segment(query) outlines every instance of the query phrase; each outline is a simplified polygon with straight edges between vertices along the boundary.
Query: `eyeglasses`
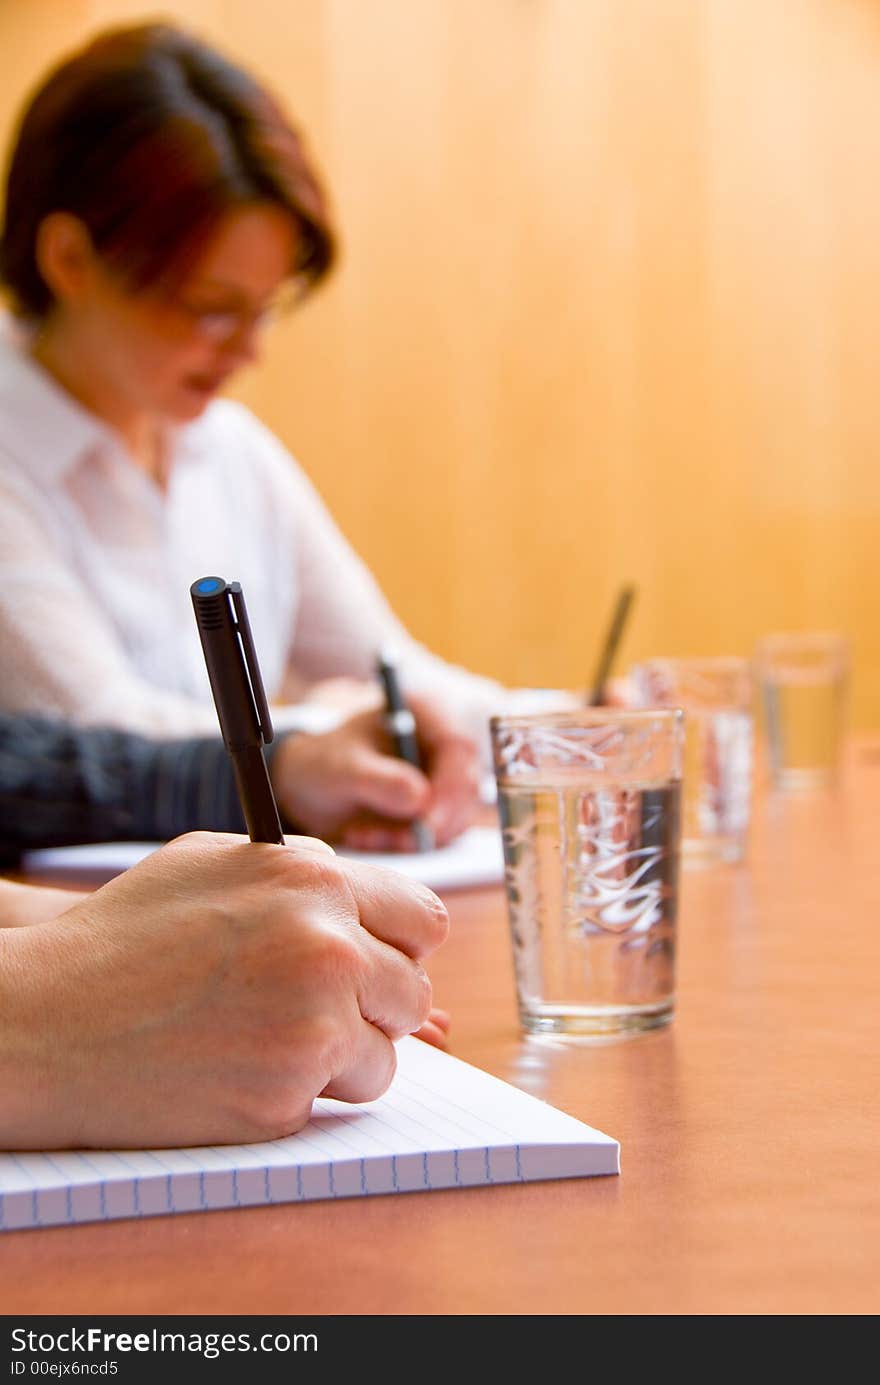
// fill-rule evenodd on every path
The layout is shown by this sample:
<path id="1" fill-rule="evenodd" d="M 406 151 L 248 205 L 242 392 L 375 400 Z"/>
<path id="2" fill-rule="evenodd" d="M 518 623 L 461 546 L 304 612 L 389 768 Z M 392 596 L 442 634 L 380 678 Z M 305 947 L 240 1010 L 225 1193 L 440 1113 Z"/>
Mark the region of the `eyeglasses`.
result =
<path id="1" fill-rule="evenodd" d="M 202 307 L 183 298 L 175 298 L 168 300 L 174 309 L 188 319 L 194 328 L 204 339 L 213 343 L 224 343 L 245 333 L 262 330 L 292 310 L 302 297 L 303 287 L 297 279 L 286 282 L 270 300 L 258 307 Z"/>

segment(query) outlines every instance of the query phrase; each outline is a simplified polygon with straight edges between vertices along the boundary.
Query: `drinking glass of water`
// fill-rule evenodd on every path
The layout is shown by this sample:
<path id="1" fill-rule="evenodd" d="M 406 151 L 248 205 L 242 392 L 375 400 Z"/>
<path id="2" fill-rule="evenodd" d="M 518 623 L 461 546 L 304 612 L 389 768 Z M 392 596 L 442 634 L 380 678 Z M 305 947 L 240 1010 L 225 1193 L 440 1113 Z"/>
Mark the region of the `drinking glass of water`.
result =
<path id="1" fill-rule="evenodd" d="M 841 634 L 816 632 L 803 634 L 769 634 L 759 641 L 756 652 L 756 666 L 760 685 L 771 782 L 774 787 L 788 791 L 821 788 L 833 784 L 840 768 L 845 731 L 850 655 L 848 640 Z"/>
<path id="2" fill-rule="evenodd" d="M 631 1035 L 669 1022 L 673 1017 L 679 864 L 680 800 L 684 737 L 683 714 L 679 709 L 637 710 L 581 708 L 567 712 L 496 716 L 490 723 L 505 864 L 505 883 L 521 1027 L 528 1033 L 592 1039 Z"/>
<path id="3" fill-rule="evenodd" d="M 745 854 L 751 812 L 754 734 L 753 680 L 750 660 L 736 655 L 648 659 L 631 670 L 629 677 L 632 699 L 636 706 L 681 707 L 685 713 L 685 753 L 683 778 L 682 851 L 683 866 L 702 866 L 741 860 Z"/>

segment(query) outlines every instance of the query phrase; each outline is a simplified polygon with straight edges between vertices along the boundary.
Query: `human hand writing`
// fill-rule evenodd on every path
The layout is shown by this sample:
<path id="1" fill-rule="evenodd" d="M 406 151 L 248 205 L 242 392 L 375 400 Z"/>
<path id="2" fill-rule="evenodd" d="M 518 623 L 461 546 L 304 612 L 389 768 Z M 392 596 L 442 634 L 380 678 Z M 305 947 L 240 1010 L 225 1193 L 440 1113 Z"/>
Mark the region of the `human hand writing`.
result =
<path id="1" fill-rule="evenodd" d="M 471 824 L 479 808 L 479 756 L 476 744 L 457 730 L 442 709 L 428 696 L 414 693 L 408 697 L 425 768 L 424 773 L 395 755 L 380 706 L 356 713 L 328 732 L 317 734 L 302 733 L 287 737 L 272 755 L 270 771 L 279 807 L 287 819 L 301 829 L 363 851 L 413 850 L 412 821 L 419 817 L 430 827 L 438 846 L 449 842 Z"/>
<path id="2" fill-rule="evenodd" d="M 290 1134 L 305 1125 L 317 1094 L 354 1102 L 373 1100 L 386 1090 L 396 1069 L 394 1040 L 418 1030 L 436 1040 L 430 982 L 421 962 L 444 940 L 448 926 L 445 908 L 433 892 L 395 872 L 344 861 L 322 842 L 289 837 L 286 845 L 255 844 L 237 836 L 197 833 L 172 842 L 56 918 L 28 927 L 0 930 L 0 1146 L 7 1148 L 125 1147 L 251 1142 Z"/>

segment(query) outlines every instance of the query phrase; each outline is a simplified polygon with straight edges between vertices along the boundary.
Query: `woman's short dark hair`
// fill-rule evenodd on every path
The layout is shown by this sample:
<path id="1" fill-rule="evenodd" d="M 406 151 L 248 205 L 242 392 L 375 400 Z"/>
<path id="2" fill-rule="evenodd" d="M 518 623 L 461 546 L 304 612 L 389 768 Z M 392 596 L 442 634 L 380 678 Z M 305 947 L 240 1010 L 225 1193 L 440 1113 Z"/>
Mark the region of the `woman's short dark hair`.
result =
<path id="1" fill-rule="evenodd" d="M 298 263 L 290 268 L 305 290 L 314 286 L 329 271 L 335 250 L 322 187 L 309 166 L 300 137 L 275 99 L 249 75 L 193 36 L 164 23 L 107 30 L 53 70 L 24 111 L 10 162 L 0 252 L 0 279 L 11 292 L 17 312 L 42 318 L 54 301 L 36 259 L 37 234 L 42 220 L 52 212 L 68 212 L 85 223 L 97 252 L 137 291 L 183 272 L 223 214 L 233 207 L 267 201 L 289 211 L 298 228 Z"/>

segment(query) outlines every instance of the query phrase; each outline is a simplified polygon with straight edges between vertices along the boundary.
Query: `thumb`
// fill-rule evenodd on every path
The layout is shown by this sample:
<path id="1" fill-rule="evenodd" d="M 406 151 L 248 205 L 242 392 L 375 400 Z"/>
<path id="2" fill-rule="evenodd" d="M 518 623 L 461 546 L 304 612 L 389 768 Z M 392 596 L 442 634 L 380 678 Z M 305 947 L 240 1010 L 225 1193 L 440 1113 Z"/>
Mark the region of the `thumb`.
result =
<path id="1" fill-rule="evenodd" d="M 392 818 L 409 819 L 418 815 L 426 808 L 431 795 L 429 782 L 422 772 L 404 760 L 367 750 L 359 757 L 354 776 L 354 791 L 358 806 Z"/>

